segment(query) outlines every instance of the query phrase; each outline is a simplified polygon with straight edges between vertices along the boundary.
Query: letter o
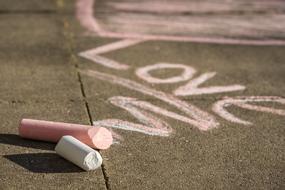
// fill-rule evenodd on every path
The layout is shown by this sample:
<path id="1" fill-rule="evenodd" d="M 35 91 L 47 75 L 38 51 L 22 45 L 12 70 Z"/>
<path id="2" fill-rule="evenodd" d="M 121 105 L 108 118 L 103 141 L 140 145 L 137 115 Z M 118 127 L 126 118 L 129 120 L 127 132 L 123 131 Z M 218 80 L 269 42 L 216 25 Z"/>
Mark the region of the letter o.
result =
<path id="1" fill-rule="evenodd" d="M 157 63 L 157 64 L 145 66 L 145 67 L 138 68 L 136 71 L 136 75 L 142 79 L 150 83 L 157 83 L 155 84 L 164 83 L 175 83 L 188 80 L 191 79 L 196 72 L 197 71 L 193 68 L 192 67 L 181 64 L 169 63 Z M 173 77 L 166 78 L 164 79 L 153 77 L 149 74 L 149 71 L 153 70 L 162 69 L 167 69 L 165 68 L 169 69 L 176 68 L 185 70 L 181 73 L 181 75 Z"/>

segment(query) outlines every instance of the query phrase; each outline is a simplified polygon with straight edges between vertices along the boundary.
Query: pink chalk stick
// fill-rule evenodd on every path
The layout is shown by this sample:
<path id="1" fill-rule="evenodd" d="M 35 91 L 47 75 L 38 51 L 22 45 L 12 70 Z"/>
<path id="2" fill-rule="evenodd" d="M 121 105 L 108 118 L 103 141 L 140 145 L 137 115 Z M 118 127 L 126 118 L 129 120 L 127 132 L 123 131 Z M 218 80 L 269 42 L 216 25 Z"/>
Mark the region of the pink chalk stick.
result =
<path id="1" fill-rule="evenodd" d="M 29 119 L 22 119 L 19 126 L 19 133 L 21 137 L 26 138 L 38 140 L 54 142 L 58 142 L 62 136 L 66 135 L 70 135 L 74 137 L 84 143 L 94 148 L 101 149 L 105 149 L 109 148 L 113 140 L 111 132 L 105 128 L 101 127 L 94 127 L 86 125 L 73 124 L 58 122 L 45 121 Z"/>

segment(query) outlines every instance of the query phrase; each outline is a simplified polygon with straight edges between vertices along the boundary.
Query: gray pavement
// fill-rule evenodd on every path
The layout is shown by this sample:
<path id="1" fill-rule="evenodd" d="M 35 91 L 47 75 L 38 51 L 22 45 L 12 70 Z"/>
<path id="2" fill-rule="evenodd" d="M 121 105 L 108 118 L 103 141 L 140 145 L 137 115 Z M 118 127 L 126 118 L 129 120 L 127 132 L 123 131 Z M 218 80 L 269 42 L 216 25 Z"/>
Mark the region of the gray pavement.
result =
<path id="1" fill-rule="evenodd" d="M 284 104 L 285 61 L 284 46 L 267 46 L 217 44 L 154 40 L 141 42 L 135 45 L 101 54 L 105 58 L 131 66 L 125 70 L 116 70 L 79 56 L 79 53 L 121 40 L 120 38 L 111 38 L 89 35 L 75 17 L 74 1 L 23 1 L 21 6 L 15 1 L 0 1 L 0 82 L 0 153 L 0 189 L 163 189 L 284 189 L 284 146 L 284 121 Z M 145 128 L 140 131 L 114 129 L 119 125 L 109 125 L 110 129 L 121 136 L 121 140 L 113 145 L 107 150 L 101 151 L 104 160 L 102 168 L 91 172 L 85 172 L 57 155 L 53 150 L 55 144 L 24 139 L 18 137 L 18 123 L 21 118 L 30 118 L 77 123 L 90 125 L 92 121 L 111 119 L 143 124 L 148 118 L 141 119 L 141 113 L 151 115 L 155 121 L 166 122 L 174 131 L 167 136 L 151 135 L 145 134 Z M 119 96 L 137 99 L 185 117 L 192 118 L 180 109 L 154 96 L 153 93 L 145 94 L 126 85 L 115 83 L 120 80 L 108 81 L 105 77 L 88 76 L 84 73 L 89 70 L 126 79 L 143 85 L 149 88 L 172 95 L 173 90 L 188 82 L 165 84 L 152 84 L 143 80 L 135 74 L 137 68 L 155 64 L 160 62 L 181 64 L 192 67 L 197 71 L 193 78 L 207 72 L 217 72 L 216 76 L 203 83 L 201 87 L 233 85 L 237 84 L 245 86 L 245 90 L 229 92 L 175 97 L 197 107 L 205 113 L 210 115 L 219 123 L 219 127 L 206 131 L 201 131 L 195 126 L 188 123 L 140 108 L 133 110 L 133 105 L 127 102 L 124 109 L 111 103 L 110 98 Z M 241 95 L 245 99 L 269 96 L 278 101 L 269 102 L 263 101 L 250 103 L 253 105 L 266 107 L 265 111 L 256 111 L 232 105 L 225 105 L 228 112 L 241 119 L 252 122 L 252 125 L 246 125 L 224 119 L 212 111 L 213 105 L 226 97 L 234 98 Z M 180 70 L 166 69 L 149 72 L 157 78 L 165 78 L 180 75 Z"/>
<path id="2" fill-rule="evenodd" d="M 48 14 L 34 13 L 30 10 L 28 13 L 18 14 L 0 14 L 1 35 L 0 74 L 1 83 L 0 88 L 0 108 L 1 112 L 0 145 L 1 155 L 0 160 L 1 164 L 0 175 L 0 189 L 74 189 L 95 187 L 99 189 L 105 189 L 105 184 L 102 170 L 98 170 L 89 173 L 85 172 L 55 154 L 54 149 L 54 144 L 23 139 L 18 136 L 18 126 L 21 118 L 30 118 L 86 124 L 90 124 L 78 81 L 77 73 L 74 66 L 70 61 L 71 57 L 69 53 L 68 46 L 64 36 L 64 31 L 62 23 L 62 19 L 54 14 Z"/>

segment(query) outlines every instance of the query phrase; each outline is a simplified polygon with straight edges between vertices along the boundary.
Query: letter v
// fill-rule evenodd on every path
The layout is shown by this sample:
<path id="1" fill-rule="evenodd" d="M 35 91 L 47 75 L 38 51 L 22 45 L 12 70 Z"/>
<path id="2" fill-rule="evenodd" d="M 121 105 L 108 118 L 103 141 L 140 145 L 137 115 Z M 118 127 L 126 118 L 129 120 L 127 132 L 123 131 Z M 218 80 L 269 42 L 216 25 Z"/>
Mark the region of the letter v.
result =
<path id="1" fill-rule="evenodd" d="M 244 90 L 246 86 L 238 85 L 221 86 L 217 86 L 205 87 L 199 88 L 199 85 L 212 78 L 216 75 L 216 72 L 207 72 L 189 81 L 186 85 L 178 87 L 177 89 L 172 92 L 177 96 L 187 96 L 191 95 L 210 94 L 219 93 L 235 91 Z"/>

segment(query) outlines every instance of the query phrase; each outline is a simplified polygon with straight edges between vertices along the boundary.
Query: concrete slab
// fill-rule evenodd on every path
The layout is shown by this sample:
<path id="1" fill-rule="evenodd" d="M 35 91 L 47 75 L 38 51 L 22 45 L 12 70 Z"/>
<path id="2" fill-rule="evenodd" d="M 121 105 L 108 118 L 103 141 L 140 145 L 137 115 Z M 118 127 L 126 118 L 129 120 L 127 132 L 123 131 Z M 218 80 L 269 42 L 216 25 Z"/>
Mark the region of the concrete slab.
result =
<path id="1" fill-rule="evenodd" d="M 281 85 L 284 81 L 282 60 L 285 59 L 282 52 L 284 48 L 280 47 L 267 47 L 216 45 L 186 43 L 160 42 L 145 42 L 131 47 L 102 54 L 102 56 L 130 65 L 130 69 L 122 71 L 111 69 L 85 59 L 77 58 L 81 70 L 95 70 L 99 73 L 111 75 L 130 80 L 156 90 L 171 94 L 172 90 L 185 83 L 173 84 L 151 84 L 138 78 L 135 73 L 136 68 L 161 62 L 178 63 L 194 67 L 197 71 L 196 76 L 202 73 L 216 71 L 218 75 L 201 86 L 202 87 L 221 85 L 242 84 L 247 88 L 243 91 L 180 97 L 185 101 L 194 105 L 213 116 L 221 124 L 218 128 L 203 132 L 189 124 L 147 111 L 151 115 L 157 116 L 157 120 L 162 120 L 168 122 L 175 132 L 168 137 L 151 136 L 136 132 L 117 129 L 112 129 L 125 139 L 104 154 L 106 169 L 111 189 L 202 189 L 270 189 L 279 188 L 283 185 L 282 159 L 284 155 L 283 131 L 284 116 L 262 113 L 231 106 L 226 108 L 229 112 L 241 119 L 252 122 L 252 126 L 247 126 L 228 121 L 213 113 L 212 108 L 214 104 L 225 96 L 231 97 L 240 96 L 282 96 L 284 90 Z M 109 98 L 116 96 L 130 97 L 150 103 L 154 105 L 185 116 L 182 111 L 150 95 L 143 94 L 140 90 L 132 90 L 116 83 L 116 79 L 112 82 L 105 78 L 86 76 L 82 74 L 85 91 L 93 120 L 119 119 L 130 122 L 141 123 L 129 112 L 110 103 Z M 87 43 L 87 49 L 102 42 L 96 38 L 83 37 L 83 42 L 78 37 L 78 53 Z M 176 72 L 164 71 L 152 73 L 155 77 L 164 78 L 169 75 L 180 74 Z M 284 106 L 274 103 L 267 103 L 261 102 L 253 105 L 261 105 L 284 110 Z"/>
<path id="2" fill-rule="evenodd" d="M 98 24 L 98 32 L 103 35 L 124 36 L 156 37 L 172 39 L 176 37 L 185 39 L 198 38 L 242 39 L 253 40 L 284 39 L 284 33 L 281 28 L 285 29 L 280 22 L 284 21 L 284 14 L 285 6 L 283 0 L 277 0 L 271 2 L 256 0 L 250 2 L 245 0 L 236 2 L 234 1 L 221 0 L 213 2 L 209 0 L 199 1 L 195 1 L 181 0 L 177 1 L 165 0 L 135 0 L 131 2 L 127 0 L 122 0 L 119 2 L 115 0 L 103 1 L 105 0 L 98 0 L 94 2 L 94 16 Z"/>
<path id="3" fill-rule="evenodd" d="M 69 53 L 67 42 L 63 34 L 63 23 L 60 18 L 54 15 L 41 15 L 21 14 L 13 15 L 1 14 L 1 30 L 0 61 L 0 79 L 1 77 L 0 94 L 0 145 L 1 155 L 0 159 L 1 171 L 0 178 L 1 188 L 6 189 L 17 189 L 21 188 L 34 189 L 52 189 L 65 188 L 70 189 L 87 188 L 106 189 L 102 169 L 91 172 L 82 172 L 82 170 L 55 154 L 54 149 L 55 144 L 23 139 L 18 136 L 18 126 L 21 118 L 29 118 L 85 124 L 89 123 L 88 115 L 85 106 L 81 92 L 80 86 L 74 65 L 70 61 L 71 58 Z"/>
<path id="4" fill-rule="evenodd" d="M 112 34 L 108 36 L 116 39 L 98 37 L 98 33 L 89 35 L 79 24 L 71 10 L 75 6 L 75 1 L 55 1 L 58 11 L 56 15 L 51 4 L 49 14 L 41 13 L 41 7 L 48 1 L 40 5 L 27 3 L 22 9 L 15 8 L 15 15 L 8 4 L 2 15 L 1 29 L 0 62 L 0 80 L 4 82 L 0 86 L 0 104 L 1 124 L 0 132 L 1 168 L 4 172 L 0 174 L 1 183 L 4 188 L 17 189 L 23 187 L 38 189 L 43 187 L 76 189 L 80 188 L 113 189 L 280 189 L 284 186 L 284 109 L 284 47 L 280 46 L 228 45 L 203 44 L 186 42 L 148 41 L 141 42 L 128 39 L 121 39 Z M 20 139 L 17 135 L 18 120 L 22 117 L 27 117 L 87 124 L 91 120 L 111 128 L 119 142 L 103 153 L 104 168 L 90 173 L 81 172 L 75 167 L 53 153 L 53 144 Z M 186 80 L 169 84 L 151 84 L 135 73 L 138 69 L 161 62 L 183 65 L 196 70 L 196 74 Z M 149 72 L 150 76 L 163 79 L 181 74 L 182 69 L 157 69 Z M 270 3 L 272 12 L 267 12 L 267 2 L 252 12 L 260 15 L 282 12 L 283 8 Z M 219 93 L 211 93 L 211 87 L 234 85 L 244 86 L 245 90 L 225 92 L 218 88 Z M 173 95 L 174 90 L 189 83 L 189 79 L 193 82 L 187 92 L 195 92 L 198 94 L 181 96 Z M 96 48 L 100 53 L 95 63 L 78 55 L 83 52 Z M 275 43 L 283 40 L 283 34 L 278 37 L 278 25 L 274 25 L 276 30 L 264 32 Z M 139 10 L 150 7 L 144 1 Z M 206 88 L 207 94 L 203 94 L 196 89 Z M 202 6 L 212 9 L 208 1 Z M 101 10 L 104 16 L 115 16 Z M 219 108 L 219 114 L 213 111 L 215 106 Z M 121 40 L 121 42 L 107 46 L 106 45 Z M 113 2 L 112 6 L 122 6 Z M 95 24 L 90 19 L 87 23 Z M 235 96 L 246 96 L 239 99 Z M 172 30 L 166 34 L 174 34 Z M 80 79 L 76 76 L 80 71 Z M 241 123 L 247 121 L 253 124 Z M 231 14 L 232 9 L 226 12 Z M 30 13 L 21 14 L 26 11 Z M 205 129 L 216 127 L 210 130 Z"/>
<path id="5" fill-rule="evenodd" d="M 283 75 L 285 68 L 282 63 L 285 58 L 283 53 L 284 47 L 265 46 L 261 47 L 255 46 L 227 45 L 204 44 L 192 43 L 183 43 L 152 41 L 147 41 L 139 44 L 102 54 L 106 58 L 120 62 L 130 66 L 129 71 L 120 71 L 103 66 L 93 61 L 80 57 L 79 60 L 83 68 L 89 69 L 93 69 L 110 73 L 130 79 L 152 87 L 165 92 L 171 93 L 179 87 L 185 85 L 188 81 L 184 81 L 168 84 L 150 84 L 136 75 L 136 70 L 143 67 L 160 63 L 182 64 L 194 68 L 196 72 L 191 79 L 197 78 L 203 74 L 211 72 L 216 72 L 215 76 L 200 84 L 199 87 L 225 86 L 240 85 L 244 86 L 246 90 L 239 90 L 226 93 L 201 94 L 190 96 L 181 96 L 182 99 L 221 98 L 226 95 L 231 96 L 245 95 L 250 96 L 254 95 L 273 96 L 283 96 L 285 89 L 283 84 L 285 79 Z M 102 42 L 102 39 L 89 37 L 82 37 L 79 41 L 77 53 L 103 46 L 103 44 L 111 44 L 110 39 Z M 150 72 L 151 76 L 164 79 L 163 78 L 178 76 L 184 71 L 181 69 L 158 69 Z M 111 90 L 118 87 L 108 88 Z M 117 40 L 113 40 L 115 43 Z"/>
<path id="6" fill-rule="evenodd" d="M 4 0 L 0 1 L 0 12 L 3 13 L 19 13 L 23 12 L 32 11 L 36 12 L 40 11 L 43 13 L 49 13 L 54 12 L 57 8 L 55 3 L 59 1 L 49 0 L 23 0 L 25 1 L 18 0 L 2 1 Z"/>
<path id="7" fill-rule="evenodd" d="M 111 189 L 187 189 L 191 188 L 196 189 L 270 189 L 279 188 L 283 185 L 282 169 L 284 154 L 284 143 L 283 138 L 284 130 L 282 126 L 284 122 L 284 117 L 262 114 L 250 111 L 245 111 L 234 107 L 228 110 L 239 117 L 254 122 L 254 126 L 244 126 L 225 121 L 217 116 L 217 119 L 221 124 L 218 128 L 203 132 L 188 124 L 149 112 L 160 120 L 166 121 L 174 131 L 169 137 L 151 136 L 136 132 L 117 129 L 112 130 L 122 136 L 124 140 L 117 145 L 116 144 L 107 152 L 103 154 L 107 173 Z M 87 93 L 88 100 L 93 118 L 93 120 L 116 119 L 137 123 L 141 123 L 128 112 L 111 104 L 101 96 Z M 204 99 L 206 100 L 193 100 L 188 102 L 192 103 L 207 112 L 211 114 L 211 106 L 214 100 Z M 101 90 L 100 86 L 106 84 L 95 80 L 91 82 L 87 79 L 88 88 L 96 90 L 97 94 Z M 147 100 L 136 96 L 139 100 L 143 99 L 148 102 L 161 107 L 165 107 L 165 105 L 159 101 L 153 100 Z M 122 90 L 108 96 L 122 95 Z M 134 93 L 130 95 L 127 97 L 134 97 Z"/>

